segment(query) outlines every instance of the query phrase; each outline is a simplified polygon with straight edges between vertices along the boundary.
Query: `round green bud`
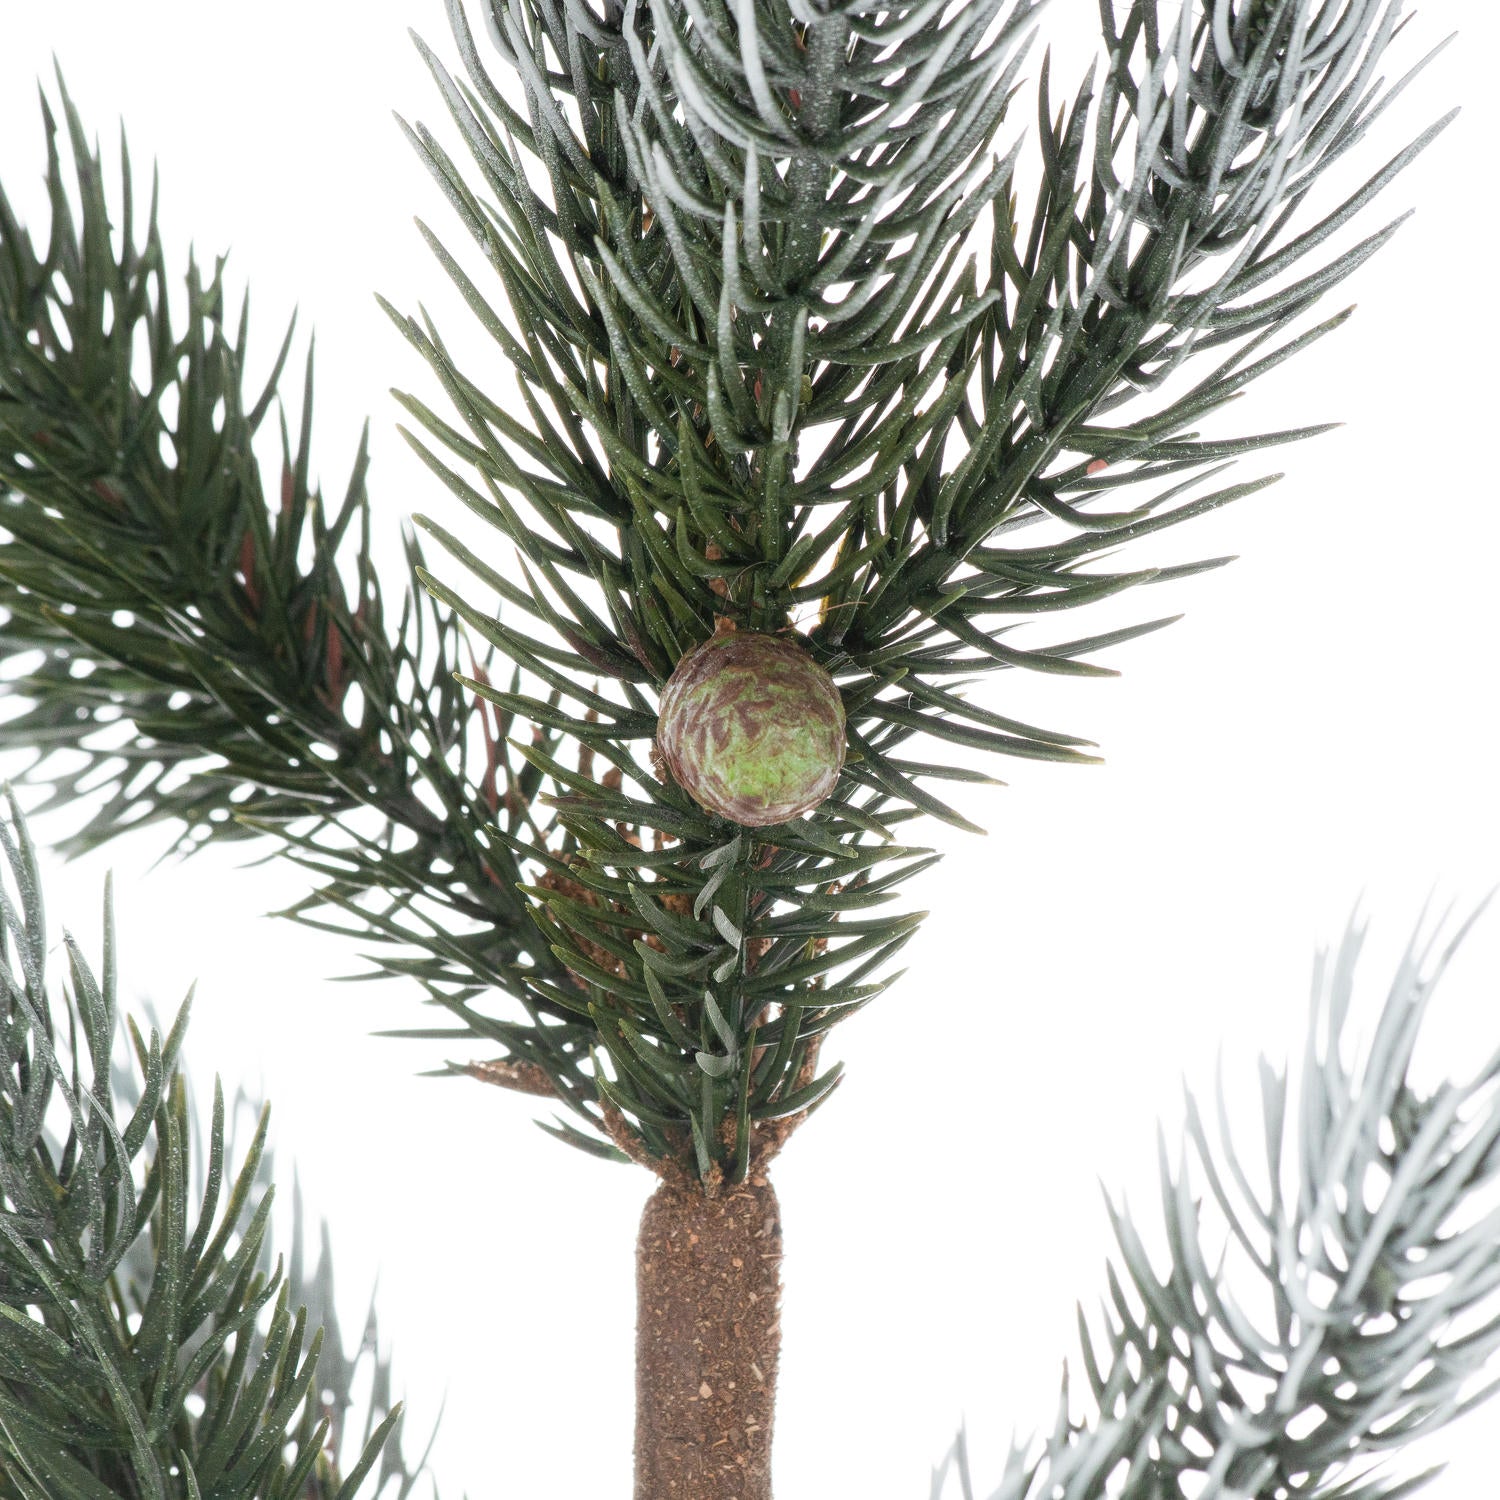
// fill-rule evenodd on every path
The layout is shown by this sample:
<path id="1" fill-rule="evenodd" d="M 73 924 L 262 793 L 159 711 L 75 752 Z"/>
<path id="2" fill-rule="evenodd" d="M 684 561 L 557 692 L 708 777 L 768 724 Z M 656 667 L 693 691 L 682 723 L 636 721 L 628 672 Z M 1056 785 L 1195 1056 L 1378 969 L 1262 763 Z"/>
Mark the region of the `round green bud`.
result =
<path id="1" fill-rule="evenodd" d="M 662 693 L 656 743 L 674 779 L 704 808 L 747 827 L 769 826 L 805 814 L 832 793 L 846 754 L 845 715 L 841 696 L 830 675 L 790 638 L 735 629 L 716 635 L 683 655 Z"/>

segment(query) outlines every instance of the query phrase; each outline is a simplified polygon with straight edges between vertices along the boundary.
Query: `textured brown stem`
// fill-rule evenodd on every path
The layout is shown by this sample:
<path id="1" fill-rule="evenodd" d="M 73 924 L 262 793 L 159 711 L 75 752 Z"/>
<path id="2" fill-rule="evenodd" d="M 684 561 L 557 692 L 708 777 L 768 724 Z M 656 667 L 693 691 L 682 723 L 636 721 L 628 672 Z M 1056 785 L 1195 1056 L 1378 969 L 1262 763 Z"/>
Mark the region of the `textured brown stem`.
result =
<path id="1" fill-rule="evenodd" d="M 771 1437 L 780 1335 L 781 1224 L 775 1191 L 765 1176 L 758 1174 L 710 1199 L 699 1186 L 662 1182 L 645 1206 L 638 1240 L 637 1401 L 634 1500 L 771 1500 Z"/>
<path id="2" fill-rule="evenodd" d="M 542 1067 L 536 1063 L 503 1058 L 464 1064 L 464 1071 L 475 1079 L 528 1094 L 557 1098 L 557 1091 L 550 1078 Z"/>

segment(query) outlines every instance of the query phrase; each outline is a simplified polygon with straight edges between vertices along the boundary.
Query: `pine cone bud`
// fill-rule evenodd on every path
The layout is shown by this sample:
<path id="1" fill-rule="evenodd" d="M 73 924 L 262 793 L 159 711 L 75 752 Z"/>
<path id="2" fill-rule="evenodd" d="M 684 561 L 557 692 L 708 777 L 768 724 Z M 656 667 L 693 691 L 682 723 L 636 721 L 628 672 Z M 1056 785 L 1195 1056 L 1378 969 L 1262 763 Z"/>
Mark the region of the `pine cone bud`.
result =
<path id="1" fill-rule="evenodd" d="M 717 634 L 682 656 L 661 697 L 656 742 L 674 779 L 703 807 L 744 826 L 763 827 L 799 816 L 821 803 L 833 790 L 846 754 L 845 717 L 841 695 L 829 674 L 790 639 L 748 631 Z"/>

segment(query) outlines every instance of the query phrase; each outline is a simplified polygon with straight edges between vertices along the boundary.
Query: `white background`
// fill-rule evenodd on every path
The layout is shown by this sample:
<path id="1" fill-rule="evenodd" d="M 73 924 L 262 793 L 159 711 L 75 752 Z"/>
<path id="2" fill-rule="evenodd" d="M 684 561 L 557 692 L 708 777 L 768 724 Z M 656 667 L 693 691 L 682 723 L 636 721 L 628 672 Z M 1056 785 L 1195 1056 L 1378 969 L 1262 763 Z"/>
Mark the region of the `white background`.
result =
<path id="1" fill-rule="evenodd" d="M 784 1353 L 775 1458 L 780 1499 L 926 1500 L 929 1470 L 966 1417 L 979 1492 L 994 1487 L 1010 1436 L 1050 1425 L 1062 1360 L 1075 1351 L 1074 1300 L 1096 1307 L 1110 1240 L 1097 1182 L 1127 1191 L 1155 1247 L 1154 1121 L 1176 1140 L 1182 1077 L 1208 1099 L 1218 1047 L 1230 1079 L 1249 1080 L 1257 1051 L 1280 1058 L 1300 1045 L 1313 950 L 1336 940 L 1357 901 L 1373 921 L 1363 981 L 1367 1016 L 1429 893 L 1466 911 L 1500 878 L 1493 714 L 1497 636 L 1493 230 L 1498 25 L 1493 7 L 1431 0 L 1398 47 L 1399 68 L 1456 25 L 1465 30 L 1359 153 L 1367 172 L 1455 101 L 1461 119 L 1383 198 L 1383 215 L 1419 208 L 1391 245 L 1326 304 L 1361 303 L 1354 321 L 1251 393 L 1219 430 L 1251 431 L 1342 418 L 1340 431 L 1242 465 L 1243 476 L 1287 468 L 1280 486 L 1194 525 L 1160 555 L 1241 554 L 1232 569 L 1131 599 L 1130 619 L 1185 609 L 1185 621 L 1113 655 L 1118 682 L 994 682 L 988 698 L 1100 741 L 1104 767 L 996 766 L 1008 789 L 957 788 L 987 838 L 926 826 L 949 857 L 911 886 L 901 909 L 931 908 L 899 986 L 834 1036 L 849 1075 L 837 1099 L 795 1139 L 776 1171 L 786 1228 Z M 357 1329 L 372 1283 L 419 1433 L 447 1399 L 435 1465 L 447 1496 L 624 1496 L 629 1485 L 634 1229 L 648 1179 L 565 1150 L 531 1126 L 532 1102 L 466 1082 L 416 1078 L 441 1052 L 368 1034 L 425 1020 L 402 984 L 336 986 L 329 977 L 361 967 L 348 945 L 260 916 L 302 893 L 297 870 L 223 850 L 150 870 L 162 841 L 148 834 L 69 865 L 48 859 L 50 909 L 96 952 L 102 873 L 115 869 L 125 995 L 167 1008 L 197 979 L 191 1062 L 270 1095 L 283 1169 L 295 1158 L 308 1199 L 331 1221 L 347 1322 Z M 164 235 L 174 262 L 231 250 L 231 285 L 253 284 L 259 356 L 267 358 L 294 303 L 318 336 L 317 472 L 340 491 L 363 416 L 373 416 L 374 501 L 389 536 L 413 508 L 453 514 L 395 434 L 391 384 L 433 396 L 433 383 L 373 303 L 377 289 L 407 310 L 424 300 L 456 338 L 466 321 L 410 222 L 417 211 L 456 248 L 463 234 L 399 137 L 390 109 L 452 131 L 404 31 L 411 23 L 451 59 L 441 5 L 267 0 L 253 6 L 5 0 L 0 7 L 0 173 L 36 224 L 42 148 L 34 85 L 56 52 L 84 116 L 111 146 L 123 115 L 137 164 L 160 163 Z M 1474 935 L 1430 1017 L 1430 1072 L 1460 1072 L 1500 1042 L 1500 914 Z M 1492 1410 L 1436 1446 L 1456 1462 L 1432 1493 L 1456 1497 L 1493 1488 Z M 1056 0 L 1046 21 L 1060 81 L 1077 77 L 1093 28 L 1093 0 Z M 1006 137 L 1032 119 L 1029 91 L 1019 100 Z"/>

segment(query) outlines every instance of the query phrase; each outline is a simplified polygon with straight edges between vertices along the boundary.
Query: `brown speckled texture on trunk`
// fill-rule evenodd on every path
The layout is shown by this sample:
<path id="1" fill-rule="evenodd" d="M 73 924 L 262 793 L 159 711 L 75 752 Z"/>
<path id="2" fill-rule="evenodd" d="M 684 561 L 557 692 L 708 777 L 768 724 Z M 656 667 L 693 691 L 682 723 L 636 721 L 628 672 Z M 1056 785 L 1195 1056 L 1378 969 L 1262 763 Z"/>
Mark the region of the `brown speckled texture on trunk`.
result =
<path id="1" fill-rule="evenodd" d="M 770 1464 L 775 1385 L 780 1339 L 781 1220 L 774 1190 L 764 1175 L 758 1174 L 710 1199 L 697 1189 L 662 1183 L 647 1203 L 641 1222 L 637 1260 L 637 1401 L 634 1500 L 772 1500 Z"/>

